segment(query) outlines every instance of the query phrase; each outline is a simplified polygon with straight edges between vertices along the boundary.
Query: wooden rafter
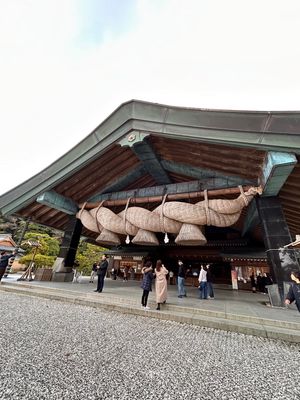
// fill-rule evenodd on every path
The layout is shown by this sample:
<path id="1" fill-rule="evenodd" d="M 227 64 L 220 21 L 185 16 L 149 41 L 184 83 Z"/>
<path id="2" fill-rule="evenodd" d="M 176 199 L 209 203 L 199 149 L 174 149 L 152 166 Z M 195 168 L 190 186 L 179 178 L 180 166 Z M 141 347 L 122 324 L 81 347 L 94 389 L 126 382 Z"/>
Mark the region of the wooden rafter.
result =
<path id="1" fill-rule="evenodd" d="M 200 198 L 205 196 L 205 191 L 198 191 L 194 192 L 179 193 L 167 194 L 167 200 L 176 200 L 191 199 Z M 208 197 L 213 197 L 225 195 L 240 194 L 240 190 L 239 186 L 234 188 L 226 188 L 222 189 L 208 190 L 207 193 Z M 159 195 L 157 196 L 152 196 L 132 198 L 129 201 L 129 203 L 136 204 L 152 203 L 157 202 L 161 202 L 164 196 L 165 195 Z M 103 204 L 105 206 L 117 206 L 126 205 L 128 200 L 129 196 L 125 197 L 121 199 L 111 200 L 105 200 Z M 101 203 L 97 202 L 98 203 L 84 203 L 80 204 L 80 208 L 84 206 L 85 209 L 89 209 L 96 208 Z M 250 189 L 250 186 L 244 186 L 242 190 L 246 191 Z"/>

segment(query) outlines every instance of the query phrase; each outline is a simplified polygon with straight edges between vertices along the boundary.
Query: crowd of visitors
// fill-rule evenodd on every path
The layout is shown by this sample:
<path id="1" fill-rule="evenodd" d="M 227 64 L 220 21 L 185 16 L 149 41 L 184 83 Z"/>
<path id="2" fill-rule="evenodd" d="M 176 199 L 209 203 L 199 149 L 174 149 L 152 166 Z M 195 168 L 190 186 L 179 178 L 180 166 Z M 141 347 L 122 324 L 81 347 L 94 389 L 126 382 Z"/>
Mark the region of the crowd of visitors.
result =
<path id="1" fill-rule="evenodd" d="M 190 272 L 190 267 L 185 266 L 182 260 L 178 260 L 177 273 L 177 282 L 173 267 L 170 271 L 163 265 L 162 260 L 157 260 L 155 267 L 149 259 L 142 269 L 141 287 L 143 290 L 141 304 L 143 309 L 148 310 L 148 298 L 149 294 L 152 290 L 152 285 L 155 281 L 156 310 L 160 310 L 162 305 L 166 303 L 167 299 L 167 290 L 168 284 L 177 284 L 179 298 L 187 297 L 187 293 L 185 285 L 186 278 Z M 202 265 L 201 266 L 198 278 L 199 299 L 203 300 L 210 299 L 214 299 L 213 280 L 210 264 Z M 108 268 L 108 263 L 107 256 L 103 255 L 100 262 L 93 264 L 89 282 L 92 283 L 97 275 L 97 287 L 94 291 L 100 293 L 103 291 L 104 283 Z M 295 271 L 291 273 L 292 283 L 285 298 L 285 304 L 288 305 L 294 302 L 300 313 L 300 271 Z M 268 285 L 272 285 L 273 281 L 269 273 L 257 274 L 252 273 L 250 277 L 251 287 L 253 293 L 259 292 L 266 294 Z M 15 252 L 7 252 L 3 251 L 0 255 L 0 283 L 10 261 L 15 256 Z M 135 273 L 134 268 L 126 265 L 122 271 L 123 277 L 123 281 L 127 282 L 129 277 L 133 280 Z M 114 268 L 111 271 L 111 279 L 116 280 L 121 270 Z M 74 276 L 77 282 L 77 268 L 74 267 Z"/>
<path id="2" fill-rule="evenodd" d="M 177 282 L 173 269 L 169 271 L 166 269 L 161 260 L 157 260 L 155 267 L 153 266 L 152 262 L 148 260 L 142 269 L 141 289 L 143 289 L 141 303 L 141 307 L 146 310 L 149 310 L 148 301 L 149 294 L 152 290 L 152 285 L 155 281 L 156 310 L 160 310 L 162 304 L 165 304 L 167 300 L 167 291 L 168 283 L 171 285 Z M 213 278 L 210 264 L 202 265 L 201 266 L 198 278 L 199 299 L 203 300 L 214 299 Z M 253 293 L 259 292 L 262 293 L 267 293 L 267 286 L 274 283 L 269 273 L 259 273 L 255 276 L 254 272 L 250 277 L 251 288 Z M 94 291 L 101 293 L 103 289 L 105 276 L 107 272 L 108 262 L 106 256 L 103 256 L 101 262 L 93 264 L 91 273 L 90 282 L 93 282 L 96 274 L 98 277 L 97 289 Z M 285 299 L 285 305 L 295 302 L 300 313 L 300 272 L 292 272 L 291 277 L 293 282 Z M 186 278 L 190 272 L 190 268 L 184 265 L 183 260 L 178 260 L 177 273 L 177 279 L 178 297 L 181 298 L 187 297 L 187 293 L 185 283 Z M 134 279 L 134 269 L 126 266 L 122 269 L 123 277 L 123 281 L 127 282 L 130 274 L 130 279 Z M 120 271 L 112 267 L 111 274 L 112 279 L 116 280 Z"/>
<path id="3" fill-rule="evenodd" d="M 250 277 L 252 292 L 254 293 L 258 292 L 267 294 L 267 286 L 273 284 L 273 281 L 270 274 L 268 273 L 263 273 L 265 274 L 258 273 L 256 276 L 253 272 L 252 275 Z"/>

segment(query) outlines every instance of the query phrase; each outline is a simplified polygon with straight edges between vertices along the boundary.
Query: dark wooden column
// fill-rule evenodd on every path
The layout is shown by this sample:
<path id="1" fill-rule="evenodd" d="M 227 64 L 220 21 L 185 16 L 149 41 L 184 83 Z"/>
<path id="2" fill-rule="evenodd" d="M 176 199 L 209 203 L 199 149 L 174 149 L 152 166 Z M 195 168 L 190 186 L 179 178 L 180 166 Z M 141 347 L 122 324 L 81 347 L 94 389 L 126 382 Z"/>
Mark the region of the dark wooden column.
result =
<path id="1" fill-rule="evenodd" d="M 284 292 L 283 290 L 284 282 L 290 281 L 290 274 L 292 270 L 300 270 L 300 267 L 296 258 L 294 250 L 283 249 L 284 246 L 292 242 L 292 240 L 286 220 L 278 197 L 257 197 L 256 201 L 258 212 L 263 230 L 264 238 L 264 242 L 266 249 L 269 264 L 270 264 L 274 282 L 278 284 L 281 299 L 283 299 Z"/>
<path id="2" fill-rule="evenodd" d="M 57 281 L 68 281 L 72 280 L 73 276 L 72 271 L 80 238 L 82 229 L 82 225 L 81 221 L 74 216 L 70 216 L 67 226 L 65 230 L 61 245 L 59 254 L 55 262 L 53 267 L 54 271 L 52 280 Z"/>
<path id="3" fill-rule="evenodd" d="M 62 242 L 60 246 L 60 251 L 58 257 L 64 258 L 65 262 L 65 267 L 73 267 L 80 238 L 82 229 L 82 225 L 81 221 L 74 216 L 70 216 L 69 221 L 65 230 Z"/>

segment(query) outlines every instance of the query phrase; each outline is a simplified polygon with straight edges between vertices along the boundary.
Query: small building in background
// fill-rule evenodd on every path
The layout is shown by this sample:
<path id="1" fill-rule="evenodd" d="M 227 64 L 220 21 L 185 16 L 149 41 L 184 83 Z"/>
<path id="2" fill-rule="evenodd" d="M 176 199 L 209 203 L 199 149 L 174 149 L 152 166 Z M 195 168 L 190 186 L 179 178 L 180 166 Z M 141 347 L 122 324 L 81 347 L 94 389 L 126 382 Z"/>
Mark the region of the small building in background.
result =
<path id="1" fill-rule="evenodd" d="M 17 245 L 10 234 L 0 234 L 0 251 L 10 251 L 12 252 L 16 250 L 17 249 Z"/>
<path id="2" fill-rule="evenodd" d="M 12 237 L 10 234 L 0 234 L 0 252 L 6 251 L 8 252 L 12 252 L 16 250 L 17 246 Z M 4 277 L 8 277 L 7 276 L 10 271 L 15 258 L 10 258 L 5 272 Z"/>
<path id="3" fill-rule="evenodd" d="M 20 248 L 19 249 L 17 245 L 10 234 L 0 234 L 0 252 L 6 251 L 9 252 L 18 251 L 18 253 L 15 258 L 11 258 L 9 261 L 8 266 L 4 275 L 4 277 L 8 277 L 7 276 L 10 271 L 13 266 L 15 270 L 22 270 L 27 267 L 23 265 L 18 263 L 18 259 L 22 256 L 19 254 L 24 252 L 25 251 Z"/>

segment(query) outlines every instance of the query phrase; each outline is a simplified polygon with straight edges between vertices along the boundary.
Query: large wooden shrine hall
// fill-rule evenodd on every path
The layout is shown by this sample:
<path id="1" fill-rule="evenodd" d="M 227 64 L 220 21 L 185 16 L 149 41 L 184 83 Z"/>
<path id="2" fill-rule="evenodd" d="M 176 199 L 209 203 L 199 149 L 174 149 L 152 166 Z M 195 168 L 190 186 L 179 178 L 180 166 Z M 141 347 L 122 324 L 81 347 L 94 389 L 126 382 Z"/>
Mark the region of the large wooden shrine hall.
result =
<path id="1" fill-rule="evenodd" d="M 59 256 L 56 261 L 54 279 L 69 281 L 80 237 L 107 247 L 111 263 L 120 268 L 133 267 L 138 274 L 145 258 L 162 259 L 168 268 L 176 273 L 176 267 L 179 257 L 190 268 L 191 277 L 196 276 L 202 263 L 211 263 L 214 282 L 231 284 L 235 280 L 236 288 L 246 288 L 251 274 L 269 272 L 281 288 L 290 278 L 290 271 L 300 269 L 297 254 L 292 245 L 300 231 L 300 112 L 257 112 L 197 109 L 169 106 L 133 100 L 123 104 L 77 145 L 44 170 L 0 197 L 0 211 L 4 214 L 13 214 L 65 232 Z"/>

